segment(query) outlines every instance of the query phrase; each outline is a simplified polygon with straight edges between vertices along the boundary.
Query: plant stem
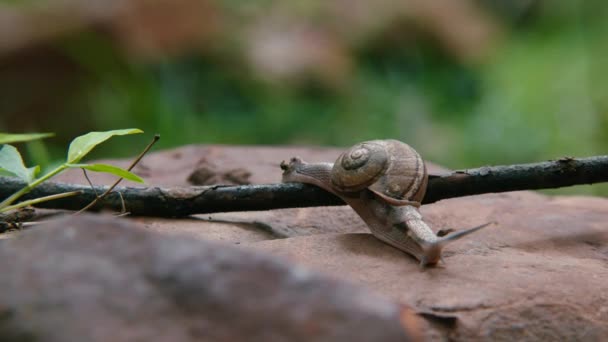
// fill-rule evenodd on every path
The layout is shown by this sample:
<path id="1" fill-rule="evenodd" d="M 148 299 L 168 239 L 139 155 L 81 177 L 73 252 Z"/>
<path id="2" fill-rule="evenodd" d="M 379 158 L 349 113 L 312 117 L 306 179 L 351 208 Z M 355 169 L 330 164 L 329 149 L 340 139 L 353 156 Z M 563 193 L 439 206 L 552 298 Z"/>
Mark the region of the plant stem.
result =
<path id="1" fill-rule="evenodd" d="M 74 215 L 77 215 L 91 208 L 104 198 L 120 183 L 123 178 L 117 179 L 114 184 L 109 187 L 102 195 L 98 196 L 86 206 L 75 213 Z M 152 147 L 160 138 L 160 134 L 155 134 L 152 140 L 146 147 L 130 165 L 127 170 L 130 171 L 136 166 L 143 157 Z M 124 201 L 123 204 L 123 210 L 120 212 L 124 212 Z M 95 187 L 91 187 L 94 191 L 95 191 Z M 85 175 L 86 177 L 86 170 Z"/>
<path id="2" fill-rule="evenodd" d="M 82 191 L 78 190 L 77 191 L 73 191 L 62 193 L 41 197 L 25 201 L 19 203 L 14 205 L 10 205 L 0 209 L 0 213 L 2 212 L 6 212 L 28 206 L 33 205 L 47 201 L 73 196 L 77 195 L 82 194 Z"/>
<path id="3" fill-rule="evenodd" d="M 24 187 L 10 196 L 0 203 L 0 211 L 5 211 L 4 209 L 10 206 L 11 204 L 22 196 L 26 194 L 39 185 L 67 168 L 67 164 L 62 164 L 53 170 L 49 172 L 45 175 L 39 178 L 28 184 Z"/>

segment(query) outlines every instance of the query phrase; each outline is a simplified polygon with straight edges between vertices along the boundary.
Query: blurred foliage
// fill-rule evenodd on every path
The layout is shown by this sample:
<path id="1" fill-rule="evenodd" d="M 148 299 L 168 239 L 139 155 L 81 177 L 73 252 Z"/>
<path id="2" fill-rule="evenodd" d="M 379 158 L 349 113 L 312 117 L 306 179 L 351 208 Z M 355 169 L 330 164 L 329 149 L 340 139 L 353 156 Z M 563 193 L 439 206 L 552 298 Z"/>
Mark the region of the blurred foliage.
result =
<path id="1" fill-rule="evenodd" d="M 111 1 L 41 0 L 34 2 L 7 2 L 0 6 L 0 132 L 53 131 L 59 133 L 53 144 L 27 146 L 31 157 L 45 163 L 58 157 L 71 137 L 86 131 L 135 126 L 161 135 L 161 148 L 193 143 L 349 145 L 364 139 L 395 138 L 408 142 L 430 160 L 454 168 L 537 161 L 608 153 L 608 3 L 600 1 L 564 0 L 474 1 L 463 0 L 441 1 L 405 0 L 357 1 L 336 0 L 300 2 L 213 0 L 149 0 Z M 97 156 L 123 156 L 136 154 L 150 137 L 142 137 L 139 145 L 111 144 Z M 568 188 L 562 192 L 608 194 L 608 186 Z"/>

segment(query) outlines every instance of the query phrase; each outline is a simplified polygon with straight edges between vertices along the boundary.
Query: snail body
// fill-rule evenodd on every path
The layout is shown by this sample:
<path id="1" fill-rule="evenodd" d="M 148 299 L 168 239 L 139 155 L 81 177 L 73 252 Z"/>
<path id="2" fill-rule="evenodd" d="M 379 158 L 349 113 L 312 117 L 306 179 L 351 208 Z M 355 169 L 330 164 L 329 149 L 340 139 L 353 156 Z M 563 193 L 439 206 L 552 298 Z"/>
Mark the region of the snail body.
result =
<path id="1" fill-rule="evenodd" d="M 424 161 L 414 149 L 405 143 L 395 140 L 375 140 L 358 143 L 340 155 L 334 163 L 307 163 L 296 157 L 291 159 L 289 163 L 282 162 L 283 182 L 298 182 L 316 185 L 342 198 L 363 220 L 377 238 L 415 257 L 423 266 L 435 264 L 440 260 L 443 247 L 447 244 L 484 227 L 488 224 L 460 231 L 441 237 L 437 236 L 423 220 L 418 210 L 426 191 L 428 175 Z"/>

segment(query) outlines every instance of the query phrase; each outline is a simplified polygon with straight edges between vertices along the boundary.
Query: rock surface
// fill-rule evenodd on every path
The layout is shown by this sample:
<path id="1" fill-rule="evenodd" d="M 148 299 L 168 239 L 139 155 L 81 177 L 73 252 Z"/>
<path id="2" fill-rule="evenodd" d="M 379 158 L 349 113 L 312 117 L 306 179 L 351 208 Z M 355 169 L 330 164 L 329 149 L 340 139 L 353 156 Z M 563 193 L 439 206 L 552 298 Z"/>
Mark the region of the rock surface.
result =
<path id="1" fill-rule="evenodd" d="M 414 259 L 374 238 L 355 214 L 347 207 L 289 209 L 264 212 L 232 213 L 206 215 L 184 220 L 164 220 L 148 218 L 130 218 L 162 236 L 184 236 L 191 240 L 217 240 L 312 268 L 333 278 L 344 279 L 367 287 L 370 293 L 382 294 L 414 308 L 424 320 L 425 336 L 432 340 L 530 340 L 576 340 L 599 341 L 608 339 L 608 199 L 587 197 L 551 197 L 532 192 L 515 192 L 476 196 L 446 200 L 422 207 L 421 212 L 433 228 L 463 228 L 494 220 L 498 223 L 446 248 L 444 255 L 446 263 L 434 268 L 420 270 Z M 187 179 L 203 157 L 224 169 L 244 168 L 251 173 L 251 183 L 270 183 L 280 181 L 279 161 L 298 155 L 309 161 L 334 161 L 340 149 L 198 146 L 188 146 L 180 149 L 155 153 L 146 158 L 139 171 L 151 185 L 187 185 Z M 62 181 L 86 183 L 80 172 L 64 174 Z M 95 175 L 94 184 L 109 184 L 112 178 Z"/>
<path id="2" fill-rule="evenodd" d="M 29 231 L 14 239 L 4 240 L 0 246 L 0 287 L 0 340 L 97 341 L 308 341 L 405 341 L 413 339 L 405 330 L 414 331 L 416 319 L 413 313 L 401 305 L 343 282 L 322 277 L 301 267 L 290 265 L 272 258 L 228 246 L 181 238 L 170 238 L 149 232 L 126 221 L 108 217 L 83 216 L 55 222 Z"/>
<path id="3" fill-rule="evenodd" d="M 448 330 L 445 336 L 456 340 L 484 339 L 535 340 L 602 340 L 608 337 L 608 200 L 602 208 L 577 207 L 594 199 L 581 198 L 577 200 L 552 199 L 528 192 L 506 194 L 477 196 L 446 201 L 424 207 L 422 212 L 434 227 L 470 226 L 489 221 L 497 221 L 498 225 L 490 227 L 463 241 L 446 248 L 444 255 L 445 264 L 421 271 L 414 259 L 364 233 L 318 235 L 251 243 L 248 246 L 286 258 L 329 274 L 354 281 L 409 305 L 430 316 L 442 317 L 446 315 L 455 318 L 457 323 Z"/>

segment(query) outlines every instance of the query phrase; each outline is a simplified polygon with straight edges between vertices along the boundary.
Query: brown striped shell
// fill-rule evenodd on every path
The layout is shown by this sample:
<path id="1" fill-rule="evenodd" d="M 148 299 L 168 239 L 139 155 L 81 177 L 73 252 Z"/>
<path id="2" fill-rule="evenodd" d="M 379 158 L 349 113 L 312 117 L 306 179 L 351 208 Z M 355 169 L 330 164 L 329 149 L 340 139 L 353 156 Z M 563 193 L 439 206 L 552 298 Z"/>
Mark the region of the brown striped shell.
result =
<path id="1" fill-rule="evenodd" d="M 367 188 L 392 205 L 419 205 L 425 195 L 428 176 L 424 162 L 418 153 L 408 145 L 396 140 L 374 140 L 357 144 L 339 156 L 334 164 L 331 174 L 331 182 L 333 187 L 340 192 L 357 192 Z"/>

